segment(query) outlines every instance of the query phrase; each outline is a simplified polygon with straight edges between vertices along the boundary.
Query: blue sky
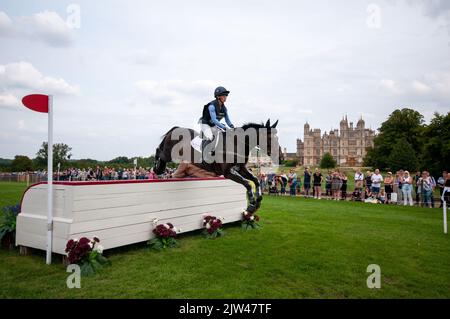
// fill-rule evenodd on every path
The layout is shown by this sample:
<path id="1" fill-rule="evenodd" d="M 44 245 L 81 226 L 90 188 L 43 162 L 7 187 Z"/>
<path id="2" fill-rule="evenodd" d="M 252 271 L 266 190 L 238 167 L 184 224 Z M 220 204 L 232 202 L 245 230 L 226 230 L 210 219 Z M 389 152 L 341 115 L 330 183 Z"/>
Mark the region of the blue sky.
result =
<path id="1" fill-rule="evenodd" d="M 173 125 L 195 127 L 204 104 L 212 99 L 212 90 L 220 84 L 232 91 L 228 103 L 231 118 L 236 126 L 248 121 L 280 120 L 280 143 L 294 153 L 297 137 L 303 138 L 303 125 L 307 120 L 312 127 L 327 130 L 338 127 L 340 119 L 346 114 L 355 123 L 362 114 L 368 127 L 377 128 L 393 110 L 400 107 L 411 107 L 421 112 L 429 120 L 435 110 L 442 113 L 450 110 L 450 2 L 429 0 L 367 1 L 212 1 L 1 1 L 0 9 L 0 157 L 11 158 L 18 154 L 34 157 L 42 141 L 46 140 L 46 115 L 32 112 L 20 105 L 21 96 L 31 93 L 52 93 L 55 101 L 55 141 L 70 144 L 74 158 L 112 159 L 117 156 L 148 156 L 153 153 L 161 135 Z M 70 9 L 72 3 L 79 9 L 79 21 Z"/>

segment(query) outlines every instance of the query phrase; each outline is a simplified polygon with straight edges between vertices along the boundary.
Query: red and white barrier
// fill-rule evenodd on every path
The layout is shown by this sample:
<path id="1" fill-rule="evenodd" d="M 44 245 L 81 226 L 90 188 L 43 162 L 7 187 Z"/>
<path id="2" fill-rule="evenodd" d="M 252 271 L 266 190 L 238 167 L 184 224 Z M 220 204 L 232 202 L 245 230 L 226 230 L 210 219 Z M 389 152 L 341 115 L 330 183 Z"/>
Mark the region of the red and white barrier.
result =
<path id="1" fill-rule="evenodd" d="M 247 205 L 245 189 L 240 185 L 229 180 L 221 178 L 205 179 L 134 180 L 126 181 L 83 182 L 53 182 L 53 221 L 52 252 L 65 255 L 65 245 L 70 238 L 91 237 L 96 236 L 100 238 L 103 248 L 109 249 L 134 243 L 146 241 L 153 237 L 153 221 L 158 218 L 158 223 L 172 222 L 182 233 L 202 228 L 203 214 L 208 214 L 224 217 L 224 224 L 240 220 Z M 47 183 L 38 183 L 28 188 L 23 195 L 20 213 L 17 218 L 16 245 L 46 250 L 47 220 Z"/>

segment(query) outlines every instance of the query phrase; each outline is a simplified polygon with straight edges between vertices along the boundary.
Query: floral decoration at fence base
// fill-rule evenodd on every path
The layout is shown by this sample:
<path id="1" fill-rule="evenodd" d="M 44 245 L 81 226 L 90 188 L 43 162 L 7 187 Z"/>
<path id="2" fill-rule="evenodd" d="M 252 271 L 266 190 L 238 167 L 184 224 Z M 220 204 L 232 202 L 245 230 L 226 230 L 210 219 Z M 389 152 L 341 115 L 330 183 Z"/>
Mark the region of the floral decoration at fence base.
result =
<path id="1" fill-rule="evenodd" d="M 260 219 L 261 218 L 257 215 L 256 214 L 245 211 L 243 213 L 242 229 L 246 230 L 253 229 L 257 229 L 261 227 L 262 226 L 258 223 Z"/>
<path id="2" fill-rule="evenodd" d="M 65 251 L 66 251 L 69 263 L 72 264 L 78 264 L 80 267 L 82 277 L 83 276 L 89 276 L 94 274 L 100 271 L 105 266 L 111 265 L 111 262 L 107 258 L 102 255 L 103 251 L 103 247 L 99 244 L 100 240 L 94 236 L 92 240 L 85 237 L 78 239 L 70 239 L 67 243 Z"/>
<path id="3" fill-rule="evenodd" d="M 222 220 L 224 218 L 218 218 L 214 216 L 208 215 L 204 215 L 203 224 L 205 228 L 203 232 L 206 238 L 213 239 L 214 239 L 220 236 L 223 236 L 225 233 L 222 228 L 223 225 Z"/>
<path id="4" fill-rule="evenodd" d="M 177 232 L 179 231 L 173 224 L 169 223 L 159 224 L 152 230 L 156 237 L 150 240 L 148 244 L 151 248 L 159 251 L 163 250 L 167 248 L 171 248 L 178 247 L 179 245 L 176 239 Z M 157 220 L 153 223 L 156 224 Z"/>

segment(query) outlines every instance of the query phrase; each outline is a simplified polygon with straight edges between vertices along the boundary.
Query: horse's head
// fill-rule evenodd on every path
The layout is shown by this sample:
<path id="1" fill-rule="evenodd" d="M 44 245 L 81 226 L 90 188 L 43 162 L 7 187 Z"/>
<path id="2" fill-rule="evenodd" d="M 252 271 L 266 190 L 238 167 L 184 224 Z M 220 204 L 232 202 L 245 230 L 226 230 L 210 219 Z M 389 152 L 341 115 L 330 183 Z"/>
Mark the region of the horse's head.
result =
<path id="1" fill-rule="evenodd" d="M 267 147 L 266 151 L 268 156 L 271 157 L 272 161 L 275 163 L 281 164 L 283 154 L 282 153 L 277 134 L 277 130 L 276 128 L 278 124 L 278 120 L 273 124 L 271 126 L 270 119 L 266 122 L 265 127 L 266 131 L 267 129 L 267 143 L 266 147 Z"/>

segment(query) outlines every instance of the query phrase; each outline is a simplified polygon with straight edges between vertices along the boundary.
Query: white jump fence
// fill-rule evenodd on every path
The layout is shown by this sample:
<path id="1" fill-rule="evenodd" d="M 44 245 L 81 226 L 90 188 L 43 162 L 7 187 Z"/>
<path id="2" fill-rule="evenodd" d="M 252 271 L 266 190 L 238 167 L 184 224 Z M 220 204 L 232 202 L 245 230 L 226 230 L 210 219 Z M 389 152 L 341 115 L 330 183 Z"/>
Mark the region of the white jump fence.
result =
<path id="1" fill-rule="evenodd" d="M 154 227 L 153 221 L 158 218 L 158 223 L 170 222 L 183 233 L 203 228 L 203 213 L 223 217 L 224 224 L 240 220 L 247 205 L 245 189 L 240 185 L 224 178 L 213 178 L 209 179 L 187 179 L 87 182 L 53 182 L 53 196 L 53 239 L 52 252 L 65 255 L 65 247 L 68 239 L 96 236 L 100 238 L 102 246 L 107 249 L 146 241 L 154 237 L 152 231 Z M 21 204 L 21 211 L 17 218 L 16 245 L 46 250 L 47 220 L 47 183 L 39 183 L 29 187 L 24 193 Z"/>

